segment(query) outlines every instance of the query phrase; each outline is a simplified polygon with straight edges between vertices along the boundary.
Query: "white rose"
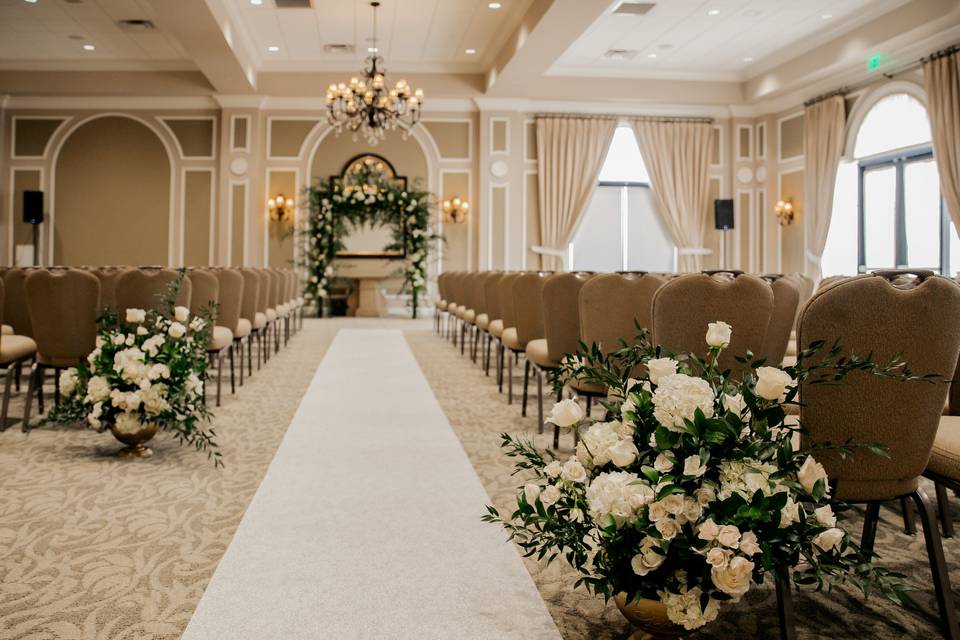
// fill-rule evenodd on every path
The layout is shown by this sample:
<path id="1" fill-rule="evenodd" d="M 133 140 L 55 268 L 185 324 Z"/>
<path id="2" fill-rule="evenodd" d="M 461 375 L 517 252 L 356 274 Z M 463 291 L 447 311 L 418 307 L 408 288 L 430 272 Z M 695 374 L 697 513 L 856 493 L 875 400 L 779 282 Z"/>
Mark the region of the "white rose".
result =
<path id="1" fill-rule="evenodd" d="M 781 512 L 781 517 L 779 525 L 782 528 L 787 527 L 794 523 L 799 521 L 799 504 L 789 497 Z"/>
<path id="2" fill-rule="evenodd" d="M 714 547 L 706 554 L 706 562 L 713 567 L 721 568 L 726 567 L 733 554 L 732 551 L 718 547 Z"/>
<path id="3" fill-rule="evenodd" d="M 690 522 L 695 522 L 702 516 L 703 508 L 697 500 L 692 498 L 686 498 L 684 502 L 683 516 Z"/>
<path id="4" fill-rule="evenodd" d="M 701 506 L 705 506 L 716 500 L 716 492 L 712 486 L 706 484 L 694 491 L 694 496 Z"/>
<path id="5" fill-rule="evenodd" d="M 658 568 L 665 560 L 666 556 L 660 549 L 660 543 L 654 538 L 646 537 L 641 544 L 639 552 L 631 559 L 631 567 L 636 574 L 640 576 L 644 576 L 648 573 Z"/>
<path id="6" fill-rule="evenodd" d="M 655 527 L 661 534 L 665 540 L 672 540 L 680 531 L 680 526 L 677 521 L 671 518 L 664 518 L 656 522 Z"/>
<path id="7" fill-rule="evenodd" d="M 825 505 L 814 510 L 814 514 L 817 522 L 823 526 L 833 528 L 831 527 L 836 527 L 837 520 L 830 505 Z"/>
<path id="8" fill-rule="evenodd" d="M 699 455 L 688 456 L 684 461 L 683 470 L 683 475 L 687 476 L 698 477 L 702 476 L 706 471 L 706 467 L 701 463 L 701 459 Z"/>
<path id="9" fill-rule="evenodd" d="M 577 459 L 585 466 L 589 467 L 593 465 L 592 457 L 583 440 L 577 443 L 576 452 Z"/>
<path id="10" fill-rule="evenodd" d="M 737 394 L 732 396 L 728 394 L 723 394 L 722 398 L 722 402 L 725 409 L 726 410 L 738 416 L 742 416 L 747 408 L 745 401 L 742 394 Z"/>
<path id="11" fill-rule="evenodd" d="M 59 375 L 59 387 L 64 396 L 70 396 L 76 388 L 77 382 L 77 370 L 73 367 L 66 369 Z"/>
<path id="12" fill-rule="evenodd" d="M 682 513 L 684 508 L 684 498 L 682 494 L 674 493 L 661 500 L 668 513 L 675 515 Z"/>
<path id="13" fill-rule="evenodd" d="M 635 427 L 631 424 L 617 421 L 610 422 L 616 434 L 622 438 L 627 438 L 632 439 L 635 432 Z"/>
<path id="14" fill-rule="evenodd" d="M 617 467 L 624 468 L 635 462 L 639 452 L 632 440 L 622 439 L 617 444 L 608 449 L 608 454 L 611 460 Z"/>
<path id="15" fill-rule="evenodd" d="M 808 456 L 798 471 L 798 480 L 805 491 L 812 494 L 817 481 L 822 479 L 826 488 L 825 494 L 829 494 L 829 488 L 827 485 L 827 475 L 823 465 L 817 462 L 812 456 Z"/>
<path id="16" fill-rule="evenodd" d="M 728 323 L 721 321 L 708 323 L 708 330 L 706 336 L 706 341 L 709 346 L 713 347 L 726 348 L 730 343 L 732 328 Z"/>
<path id="17" fill-rule="evenodd" d="M 751 556 L 761 552 L 761 548 L 758 544 L 756 535 L 753 531 L 749 531 L 742 534 L 739 546 L 740 551 Z"/>
<path id="18" fill-rule="evenodd" d="M 179 322 L 184 323 L 188 321 L 189 315 L 189 308 L 182 306 L 176 306 L 174 310 L 174 319 Z"/>
<path id="19" fill-rule="evenodd" d="M 738 548 L 741 534 L 738 528 L 733 525 L 721 525 L 718 530 L 717 537 L 718 542 L 723 545 L 734 549 Z"/>
<path id="20" fill-rule="evenodd" d="M 145 310 L 136 308 L 127 308 L 126 311 L 126 322 L 130 323 L 137 324 L 144 322 L 146 313 Z"/>
<path id="21" fill-rule="evenodd" d="M 724 568 L 712 568 L 711 573 L 711 580 L 719 590 L 733 597 L 736 602 L 749 590 L 750 580 L 754 566 L 753 562 L 741 556 L 735 556 Z"/>
<path id="22" fill-rule="evenodd" d="M 110 397 L 111 389 L 108 381 L 103 376 L 92 376 L 87 384 L 87 399 L 91 402 L 95 403 L 104 401 Z"/>
<path id="23" fill-rule="evenodd" d="M 671 358 L 656 358 L 648 361 L 647 366 L 649 374 L 649 379 L 652 384 L 659 385 L 661 379 L 669 375 L 676 374 L 677 370 L 678 362 Z"/>
<path id="24" fill-rule="evenodd" d="M 552 409 L 547 421 L 559 427 L 570 427 L 577 423 L 583 418 L 584 414 L 583 410 L 576 399 L 565 399 L 555 404 Z"/>
<path id="25" fill-rule="evenodd" d="M 172 322 L 168 330 L 168 334 L 173 338 L 180 338 L 186 334 L 186 327 L 182 324 L 178 322 Z"/>
<path id="26" fill-rule="evenodd" d="M 540 487 L 538 485 L 531 483 L 527 483 L 524 488 L 524 493 L 526 501 L 529 505 L 533 506 L 535 502 L 540 495 L 541 491 Z"/>
<path id="27" fill-rule="evenodd" d="M 561 473 L 562 465 L 559 460 L 554 460 L 545 466 L 543 470 L 545 475 L 549 477 L 554 478 L 558 477 Z"/>
<path id="28" fill-rule="evenodd" d="M 576 458 L 571 458 L 562 466 L 562 477 L 566 480 L 577 483 L 581 483 L 585 482 L 587 478 L 587 474 L 585 469 L 581 462 Z"/>
<path id="29" fill-rule="evenodd" d="M 838 528 L 831 528 L 817 535 L 813 540 L 813 544 L 821 550 L 827 552 L 835 549 L 839 550 L 840 546 L 845 534 L 843 530 Z"/>
<path id="30" fill-rule="evenodd" d="M 757 368 L 757 375 L 756 392 L 758 396 L 767 400 L 776 401 L 781 401 L 785 394 L 788 387 L 792 385 L 794 381 L 789 374 L 778 368 L 767 366 Z"/>
<path id="31" fill-rule="evenodd" d="M 540 500 L 545 507 L 555 504 L 561 496 L 561 493 L 558 487 L 554 485 L 548 485 L 540 494 Z"/>
<path id="32" fill-rule="evenodd" d="M 648 515 L 648 519 L 653 522 L 656 522 L 665 518 L 669 515 L 665 507 L 662 502 L 656 502 L 649 505 Z"/>
<path id="33" fill-rule="evenodd" d="M 136 330 L 136 335 L 141 336 L 147 335 L 149 332 L 146 327 L 142 326 L 138 326 Z"/>
<path id="34" fill-rule="evenodd" d="M 584 514 L 582 510 L 578 508 L 574 508 L 570 510 L 568 515 L 571 520 L 578 523 L 583 523 L 585 518 Z"/>
<path id="35" fill-rule="evenodd" d="M 114 334 L 111 338 L 112 344 L 119 346 L 124 344 L 126 340 L 125 335 L 121 334 Z"/>
<path id="36" fill-rule="evenodd" d="M 710 542 L 716 539 L 720 530 L 717 524 L 716 524 L 711 517 L 700 524 L 698 530 L 698 537 L 702 540 Z"/>
<path id="37" fill-rule="evenodd" d="M 660 453 L 655 460 L 653 465 L 656 470 L 662 473 L 665 473 L 671 471 L 674 465 L 673 460 L 664 453 Z"/>

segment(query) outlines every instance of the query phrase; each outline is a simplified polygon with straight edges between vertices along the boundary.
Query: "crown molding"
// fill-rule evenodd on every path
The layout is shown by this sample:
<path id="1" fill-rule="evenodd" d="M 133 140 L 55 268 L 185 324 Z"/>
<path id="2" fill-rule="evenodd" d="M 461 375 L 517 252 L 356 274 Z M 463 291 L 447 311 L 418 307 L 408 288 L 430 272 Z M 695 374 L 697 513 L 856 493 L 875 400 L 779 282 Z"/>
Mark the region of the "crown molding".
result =
<path id="1" fill-rule="evenodd" d="M 322 111 L 326 109 L 324 98 L 320 97 L 302 97 L 268 96 L 262 97 L 258 107 L 264 110 L 273 110 Z M 474 101 L 468 98 L 429 98 L 423 103 L 422 114 L 436 113 L 470 113 L 478 111 Z"/>
<path id="2" fill-rule="evenodd" d="M 9 96 L 8 109 L 107 109 L 111 110 L 124 109 L 134 110 L 201 109 L 218 109 L 218 103 L 210 97 L 200 96 L 166 97 L 147 96 Z"/>
<path id="3" fill-rule="evenodd" d="M 266 96 L 256 95 L 236 95 L 214 94 L 211 98 L 222 108 L 237 108 L 262 109 L 266 101 L 270 99 Z"/>
<path id="4" fill-rule="evenodd" d="M 624 117 L 637 116 L 711 117 L 716 118 L 726 118 L 730 116 L 730 107 L 725 105 L 709 105 L 617 101 L 595 101 L 541 100 L 522 98 L 500 98 L 478 97 L 473 99 L 480 111 L 507 111 L 533 113 L 571 113 L 619 115 Z"/>
<path id="5" fill-rule="evenodd" d="M 79 59 L 57 60 L 9 60 L 0 60 L 0 71 L 59 71 L 82 72 L 114 72 L 197 71 L 197 66 L 188 60 L 83 60 Z"/>

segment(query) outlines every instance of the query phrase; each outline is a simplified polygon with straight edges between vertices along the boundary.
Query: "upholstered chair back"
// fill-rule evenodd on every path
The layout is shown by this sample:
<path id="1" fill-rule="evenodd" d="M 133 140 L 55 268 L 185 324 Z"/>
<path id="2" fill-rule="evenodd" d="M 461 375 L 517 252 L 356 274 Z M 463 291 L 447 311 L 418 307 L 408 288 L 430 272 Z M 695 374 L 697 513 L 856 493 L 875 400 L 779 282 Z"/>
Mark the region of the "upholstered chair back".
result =
<path id="1" fill-rule="evenodd" d="M 15 334 L 34 337 L 30 316 L 27 305 L 25 287 L 25 281 L 28 271 L 22 268 L 9 268 L 4 276 L 5 292 L 5 298 L 4 302 L 6 323 L 12 326 Z"/>
<path id="2" fill-rule="evenodd" d="M 821 442 L 875 444 L 886 447 L 889 457 L 882 457 L 860 449 L 845 460 L 825 451 L 815 454 L 837 486 L 835 498 L 851 501 L 888 500 L 914 491 L 928 461 L 948 391 L 946 383 L 906 382 L 855 372 L 837 385 L 804 383 L 801 387 L 801 422 L 808 431 L 802 441 L 804 447 Z M 824 339 L 828 348 L 839 339 L 844 355 L 870 356 L 880 364 L 899 354 L 917 375 L 938 374 L 948 380 L 954 375 L 960 353 L 960 323 L 944 320 L 960 317 L 960 284 L 925 271 L 910 285 L 894 286 L 891 281 L 898 272 L 887 272 L 849 278 L 817 291 L 801 312 L 798 339 L 805 345 Z"/>
<path id="3" fill-rule="evenodd" d="M 816 291 L 821 291 L 847 279 L 849 276 L 839 275 L 834 275 L 822 279 L 816 287 Z"/>
<path id="4" fill-rule="evenodd" d="M 78 269 L 56 270 L 37 269 L 30 272 L 25 279 L 26 298 L 38 352 L 37 361 L 41 364 L 57 367 L 73 367 L 94 349 L 97 323 L 100 307 L 100 283 L 95 275 Z"/>
<path id="5" fill-rule="evenodd" d="M 108 267 L 92 268 L 91 273 L 97 277 L 100 283 L 100 310 L 106 308 L 117 312 L 115 294 L 117 280 L 124 270 L 123 268 Z"/>
<path id="6" fill-rule="evenodd" d="M 472 296 L 473 308 L 478 316 L 486 312 L 486 291 L 485 284 L 487 279 L 490 275 L 490 272 L 478 272 L 473 280 L 472 289 Z"/>
<path id="7" fill-rule="evenodd" d="M 447 288 L 447 283 L 450 273 L 451 272 L 444 272 L 439 275 L 437 279 L 438 293 L 441 300 L 449 301 L 448 293 Z"/>
<path id="8" fill-rule="evenodd" d="M 748 350 L 758 356 L 762 351 L 773 310 L 774 295 L 770 284 L 759 277 L 733 272 L 689 274 L 668 281 L 657 292 L 653 299 L 653 342 L 676 354 L 689 353 L 704 355 L 708 349 L 705 340 L 709 322 L 723 321 L 732 326 L 731 344 L 721 352 L 719 364 L 722 369 L 730 369 L 734 374 L 743 373 L 749 366 L 736 362 L 736 356 L 745 356 Z"/>
<path id="9" fill-rule="evenodd" d="M 282 277 L 276 269 L 268 269 L 268 274 L 271 279 L 271 308 L 277 309 L 278 306 L 283 303 L 283 284 Z"/>
<path id="10" fill-rule="evenodd" d="M 583 287 L 591 278 L 593 274 L 584 272 L 565 272 L 551 275 L 545 281 L 542 289 L 544 333 L 547 343 L 548 355 L 553 362 L 560 362 L 566 354 L 574 354 L 578 351 L 580 336 L 579 296 Z"/>
<path id="11" fill-rule="evenodd" d="M 244 281 L 243 296 L 241 307 L 240 317 L 244 318 L 253 323 L 258 309 L 258 302 L 260 295 L 260 280 L 255 270 L 248 268 L 242 268 L 240 273 Z"/>
<path id="12" fill-rule="evenodd" d="M 507 274 L 500 280 L 499 287 L 499 300 L 502 320 L 504 329 L 516 326 L 515 300 L 513 295 L 514 285 L 524 272 L 513 272 Z"/>
<path id="13" fill-rule="evenodd" d="M 506 274 L 502 272 L 493 272 L 484 280 L 484 296 L 487 316 L 491 321 L 503 318 L 502 317 L 499 291 L 501 281 Z"/>
<path id="14" fill-rule="evenodd" d="M 784 358 L 796 317 L 800 294 L 796 280 L 781 276 L 774 275 L 763 277 L 769 282 L 774 295 L 774 305 L 763 348 L 758 355 L 762 356 L 770 366 L 780 366 Z"/>
<path id="15" fill-rule="evenodd" d="M 543 290 L 545 282 L 552 272 L 526 272 L 519 277 L 513 287 L 513 292 L 517 337 L 522 348 L 532 340 L 545 338 L 544 327 Z"/>
<path id="16" fill-rule="evenodd" d="M 218 302 L 220 286 L 217 276 L 214 272 L 208 270 L 192 269 L 187 273 L 191 286 L 191 296 L 190 309 L 191 315 L 197 315 L 207 310 L 212 302 L 215 306 Z M 219 313 L 218 309 L 213 309 L 215 315 L 213 320 L 218 321 Z"/>
<path id="17" fill-rule="evenodd" d="M 960 415 L 960 361 L 958 361 L 957 367 L 953 375 L 952 381 L 950 386 L 948 400 L 948 411 L 950 415 Z"/>
<path id="18" fill-rule="evenodd" d="M 270 306 L 272 282 L 265 269 L 258 268 L 256 269 L 251 269 L 257 276 L 259 283 L 258 304 L 257 311 L 264 314 Z"/>
<path id="19" fill-rule="evenodd" d="M 217 325 L 226 327 L 236 335 L 238 331 L 238 327 L 242 309 L 244 286 L 244 278 L 238 269 L 230 268 L 216 271 L 216 276 L 219 286 Z"/>
<path id="20" fill-rule="evenodd" d="M 288 268 L 284 270 L 285 279 L 286 283 L 286 301 L 289 302 L 294 299 L 295 277 L 294 271 Z"/>
<path id="21" fill-rule="evenodd" d="M 122 316 L 127 308 L 154 309 L 158 307 L 170 284 L 176 281 L 179 275 L 176 270 L 167 268 L 132 268 L 122 272 L 117 279 L 115 291 L 115 303 L 118 311 Z M 185 278 L 176 299 L 176 305 L 190 307 L 191 287 L 189 279 Z"/>
<path id="22" fill-rule="evenodd" d="M 652 303 L 656 291 L 668 281 L 664 276 L 651 274 L 638 275 L 600 274 L 590 279 L 582 287 L 579 300 L 580 338 L 587 345 L 598 344 L 606 353 L 619 348 L 621 338 L 629 345 L 633 344 L 638 333 L 636 323 L 652 332 Z"/>
<path id="23" fill-rule="evenodd" d="M 785 277 L 790 278 L 798 288 L 799 295 L 798 306 L 796 312 L 796 318 L 798 318 L 802 308 L 811 297 L 816 287 L 815 281 L 810 277 L 801 273 L 796 272 L 790 273 Z"/>

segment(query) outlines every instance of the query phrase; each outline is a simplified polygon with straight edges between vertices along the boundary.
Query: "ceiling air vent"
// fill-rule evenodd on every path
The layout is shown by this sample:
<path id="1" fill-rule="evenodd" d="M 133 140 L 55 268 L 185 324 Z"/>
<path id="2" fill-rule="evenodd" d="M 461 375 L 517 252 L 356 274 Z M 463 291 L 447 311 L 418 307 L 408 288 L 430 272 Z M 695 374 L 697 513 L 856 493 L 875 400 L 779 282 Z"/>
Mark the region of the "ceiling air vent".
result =
<path id="1" fill-rule="evenodd" d="M 118 25 L 122 30 L 130 32 L 143 32 L 155 30 L 155 26 L 152 21 L 145 19 L 129 19 L 118 21 Z"/>
<path id="2" fill-rule="evenodd" d="M 311 0 L 275 0 L 276 9 L 311 9 Z"/>
<path id="3" fill-rule="evenodd" d="M 341 54 L 352 54 L 354 51 L 354 46 L 349 44 L 327 44 L 323 46 L 324 53 Z"/>
<path id="4" fill-rule="evenodd" d="M 647 14 L 655 5 L 655 3 L 645 2 L 636 2 L 624 1 L 619 4 L 613 12 L 614 14 L 625 15 L 632 15 L 637 16 Z"/>
<path id="5" fill-rule="evenodd" d="M 604 52 L 604 57 L 613 60 L 631 60 L 636 56 L 638 52 L 637 50 L 616 49 L 611 49 Z"/>

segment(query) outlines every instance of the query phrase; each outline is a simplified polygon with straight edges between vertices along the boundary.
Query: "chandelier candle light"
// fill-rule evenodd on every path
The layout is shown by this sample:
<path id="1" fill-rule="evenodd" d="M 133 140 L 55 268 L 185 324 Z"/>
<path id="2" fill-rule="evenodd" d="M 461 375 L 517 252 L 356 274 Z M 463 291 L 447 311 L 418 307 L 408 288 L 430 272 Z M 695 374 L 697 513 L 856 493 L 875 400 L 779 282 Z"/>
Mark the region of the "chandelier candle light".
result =
<path id="1" fill-rule="evenodd" d="M 370 2 L 374 12 L 373 29 L 373 44 L 370 48 L 362 78 L 352 77 L 349 83 L 330 84 L 326 96 L 329 122 L 337 135 L 346 130 L 353 132 L 355 141 L 361 131 L 369 144 L 375 145 L 385 137 L 387 131 L 399 128 L 406 138 L 410 130 L 420 119 L 423 97 L 422 89 L 413 89 L 401 78 L 392 89 L 386 81 L 384 64 L 377 45 L 377 29 L 376 12 L 380 2 Z"/>
<path id="2" fill-rule="evenodd" d="M 469 203 L 458 196 L 454 196 L 453 198 L 442 201 L 442 208 L 445 222 L 460 223 L 466 220 L 469 210 Z"/>

